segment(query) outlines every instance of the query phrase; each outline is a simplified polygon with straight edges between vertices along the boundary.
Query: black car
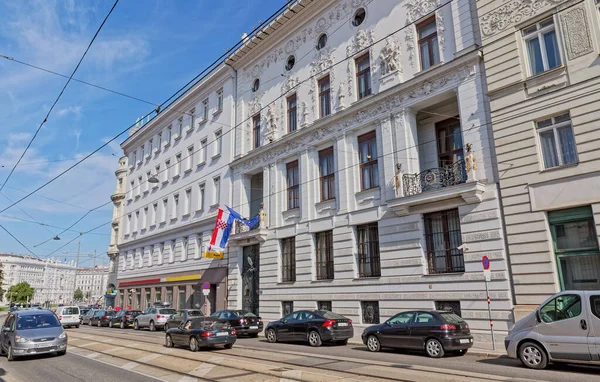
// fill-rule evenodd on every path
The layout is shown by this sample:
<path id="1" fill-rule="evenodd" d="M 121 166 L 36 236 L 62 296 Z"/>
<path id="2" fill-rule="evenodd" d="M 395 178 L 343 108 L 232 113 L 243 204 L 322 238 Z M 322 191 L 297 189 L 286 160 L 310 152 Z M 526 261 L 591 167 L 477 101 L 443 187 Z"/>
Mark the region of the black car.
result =
<path id="1" fill-rule="evenodd" d="M 133 326 L 134 318 L 143 313 L 138 310 L 122 310 L 114 313 L 115 313 L 110 319 L 109 326 L 114 327 L 118 327 L 122 329 L 129 328 L 127 327 Z"/>
<path id="2" fill-rule="evenodd" d="M 280 341 L 300 341 L 307 342 L 312 346 L 319 346 L 324 342 L 333 342 L 344 345 L 347 344 L 349 338 L 353 337 L 354 332 L 351 320 L 341 315 L 325 310 L 317 310 L 315 311 L 297 311 L 275 322 L 270 322 L 266 329 L 266 337 L 268 341 L 272 343 Z"/>
<path id="3" fill-rule="evenodd" d="M 182 346 L 189 347 L 190 350 L 194 352 L 202 348 L 211 347 L 218 345 L 222 345 L 227 349 L 231 349 L 236 341 L 236 330 L 232 328 L 227 324 L 210 317 L 200 317 L 189 320 L 175 328 L 169 329 L 165 335 L 165 344 L 167 347 Z"/>
<path id="4" fill-rule="evenodd" d="M 451 312 L 439 311 L 410 311 L 397 314 L 382 324 L 371 326 L 365 329 L 362 335 L 362 340 L 370 351 L 378 351 L 382 348 L 399 348 L 425 350 L 429 357 L 439 358 L 444 356 L 446 352 L 455 352 L 461 355 L 466 354 L 469 348 L 473 346 L 473 339 L 468 324 L 459 316 Z"/>
<path id="5" fill-rule="evenodd" d="M 221 310 L 212 314 L 210 317 L 217 318 L 222 322 L 227 323 L 236 330 L 238 336 L 243 335 L 247 335 L 251 337 L 258 337 L 258 335 L 263 329 L 264 325 L 261 318 L 250 312 L 239 310 Z"/>
<path id="6" fill-rule="evenodd" d="M 189 319 L 197 317 L 204 317 L 204 314 L 200 310 L 196 309 L 180 309 L 167 320 L 164 326 L 165 332 L 172 328 L 177 327 L 183 322 L 187 322 Z"/>
<path id="7" fill-rule="evenodd" d="M 99 327 L 106 326 L 110 326 L 111 319 L 112 319 L 116 312 L 112 311 L 99 309 L 94 311 L 94 315 L 90 318 L 89 322 L 89 326 L 96 325 Z"/>

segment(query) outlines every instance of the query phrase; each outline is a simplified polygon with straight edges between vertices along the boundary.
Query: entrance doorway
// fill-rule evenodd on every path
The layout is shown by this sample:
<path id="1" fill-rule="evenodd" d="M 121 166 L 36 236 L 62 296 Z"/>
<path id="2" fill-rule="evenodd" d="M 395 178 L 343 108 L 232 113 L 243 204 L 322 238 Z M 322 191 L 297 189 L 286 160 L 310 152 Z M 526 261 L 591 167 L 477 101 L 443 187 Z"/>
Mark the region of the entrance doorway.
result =
<path id="1" fill-rule="evenodd" d="M 260 245 L 255 245 L 243 247 L 242 287 L 242 309 L 245 311 L 251 312 L 258 316 L 259 314 L 259 255 Z"/>

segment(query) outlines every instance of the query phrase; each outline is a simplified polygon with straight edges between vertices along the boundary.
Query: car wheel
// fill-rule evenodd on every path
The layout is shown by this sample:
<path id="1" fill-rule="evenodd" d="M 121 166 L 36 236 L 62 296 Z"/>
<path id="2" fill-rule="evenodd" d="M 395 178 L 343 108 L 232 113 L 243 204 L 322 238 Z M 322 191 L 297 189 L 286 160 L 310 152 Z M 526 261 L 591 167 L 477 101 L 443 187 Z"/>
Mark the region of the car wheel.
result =
<path id="1" fill-rule="evenodd" d="M 66 355 L 67 351 L 65 350 L 63 351 L 59 351 L 57 352 L 57 356 L 62 356 Z"/>
<path id="2" fill-rule="evenodd" d="M 9 362 L 14 360 L 14 357 L 12 345 L 9 345 L 7 352 L 7 359 Z"/>
<path id="3" fill-rule="evenodd" d="M 274 329 L 268 329 L 266 333 L 266 337 L 268 342 L 270 343 L 274 343 L 277 342 L 277 335 Z"/>
<path id="4" fill-rule="evenodd" d="M 308 341 L 310 345 L 311 346 L 316 347 L 321 346 L 322 342 L 320 334 L 315 330 L 313 330 L 309 332 L 308 337 Z"/>
<path id="5" fill-rule="evenodd" d="M 197 352 L 199 347 L 197 339 L 194 337 L 190 337 L 189 346 L 190 350 L 193 352 Z"/>
<path id="6" fill-rule="evenodd" d="M 527 367 L 534 369 L 544 369 L 547 365 L 547 357 L 545 352 L 540 346 L 536 344 L 531 342 L 527 342 L 522 345 L 519 349 L 519 357 L 522 363 Z"/>
<path id="7" fill-rule="evenodd" d="M 120 329 L 125 329 L 125 325 L 123 321 L 121 321 L 120 324 Z"/>
<path id="8" fill-rule="evenodd" d="M 367 346 L 370 352 L 377 352 L 381 350 L 381 347 L 380 342 L 377 336 L 375 335 L 370 335 L 367 340 Z"/>
<path id="9" fill-rule="evenodd" d="M 166 337 L 165 342 L 165 346 L 169 348 L 175 347 L 174 346 L 171 335 L 167 334 Z"/>
<path id="10" fill-rule="evenodd" d="M 164 327 L 164 331 L 167 332 L 169 328 L 168 324 L 165 324 Z"/>
<path id="11" fill-rule="evenodd" d="M 153 332 L 156 331 L 156 327 L 155 326 L 154 321 L 150 321 L 149 326 L 149 330 Z"/>
<path id="12" fill-rule="evenodd" d="M 227 344 L 223 346 L 225 347 L 223 348 L 227 349 L 231 349 L 233 346 L 233 344 Z"/>
<path id="13" fill-rule="evenodd" d="M 77 325 L 74 327 L 78 329 L 80 325 Z"/>
<path id="14" fill-rule="evenodd" d="M 139 324 L 137 320 L 135 320 L 134 323 L 134 330 L 139 330 L 140 328 L 139 329 Z"/>
<path id="15" fill-rule="evenodd" d="M 431 338 L 426 343 L 426 351 L 428 355 L 429 356 L 433 358 L 439 358 L 443 357 L 445 353 L 442 345 L 437 339 Z"/>

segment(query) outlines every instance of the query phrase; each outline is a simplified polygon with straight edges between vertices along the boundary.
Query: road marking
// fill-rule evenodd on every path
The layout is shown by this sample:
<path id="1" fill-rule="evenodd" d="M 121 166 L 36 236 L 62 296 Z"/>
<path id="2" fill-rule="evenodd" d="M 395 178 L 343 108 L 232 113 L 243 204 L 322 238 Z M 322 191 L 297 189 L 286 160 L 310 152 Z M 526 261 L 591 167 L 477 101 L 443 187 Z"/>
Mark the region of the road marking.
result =
<path id="1" fill-rule="evenodd" d="M 128 370 L 128 372 L 135 373 L 152 379 L 158 381 L 166 382 L 170 382 L 169 380 L 160 378 L 149 374 L 140 372 L 135 370 Z M 112 363 L 111 363 L 95 358 L 94 361 L 97 362 L 102 363 L 109 366 L 114 367 L 120 368 L 120 367 Z M 69 354 L 71 354 L 82 357 L 87 358 L 85 355 L 77 354 L 79 353 L 69 352 Z M 101 355 L 103 354 L 98 354 Z"/>
<path id="2" fill-rule="evenodd" d="M 200 366 L 188 373 L 190 374 L 201 378 L 203 377 L 211 371 L 217 365 L 213 365 L 205 363 L 201 363 Z"/>
<path id="3" fill-rule="evenodd" d="M 83 344 L 79 345 L 76 346 L 80 347 L 85 347 L 93 345 L 99 344 L 99 342 L 90 342 L 88 343 Z"/>
<path id="4" fill-rule="evenodd" d="M 161 354 L 150 354 L 150 355 L 142 357 L 136 360 L 137 362 L 144 363 L 155 359 L 161 356 Z"/>
<path id="5" fill-rule="evenodd" d="M 88 358 L 95 358 L 99 356 L 101 354 L 97 353 L 90 353 L 85 356 Z"/>
<path id="6" fill-rule="evenodd" d="M 122 369 L 130 370 L 140 365 L 140 363 L 135 362 L 131 361 L 121 366 Z"/>
<path id="7" fill-rule="evenodd" d="M 185 376 L 178 380 L 180 381 L 177 382 L 196 382 L 197 380 L 197 378 L 187 377 L 189 376 Z"/>

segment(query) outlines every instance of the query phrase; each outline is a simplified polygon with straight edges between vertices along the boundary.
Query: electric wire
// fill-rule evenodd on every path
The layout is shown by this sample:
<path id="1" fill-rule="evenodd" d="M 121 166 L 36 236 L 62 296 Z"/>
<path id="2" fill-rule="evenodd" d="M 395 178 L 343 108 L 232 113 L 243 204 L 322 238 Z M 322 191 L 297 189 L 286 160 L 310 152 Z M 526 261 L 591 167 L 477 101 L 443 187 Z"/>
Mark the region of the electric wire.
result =
<path id="1" fill-rule="evenodd" d="M 36 257 L 39 257 L 32 251 L 16 237 L 7 229 L 2 225 L 0 223 L 0 228 L 1 228 L 16 241 L 31 254 Z"/>

